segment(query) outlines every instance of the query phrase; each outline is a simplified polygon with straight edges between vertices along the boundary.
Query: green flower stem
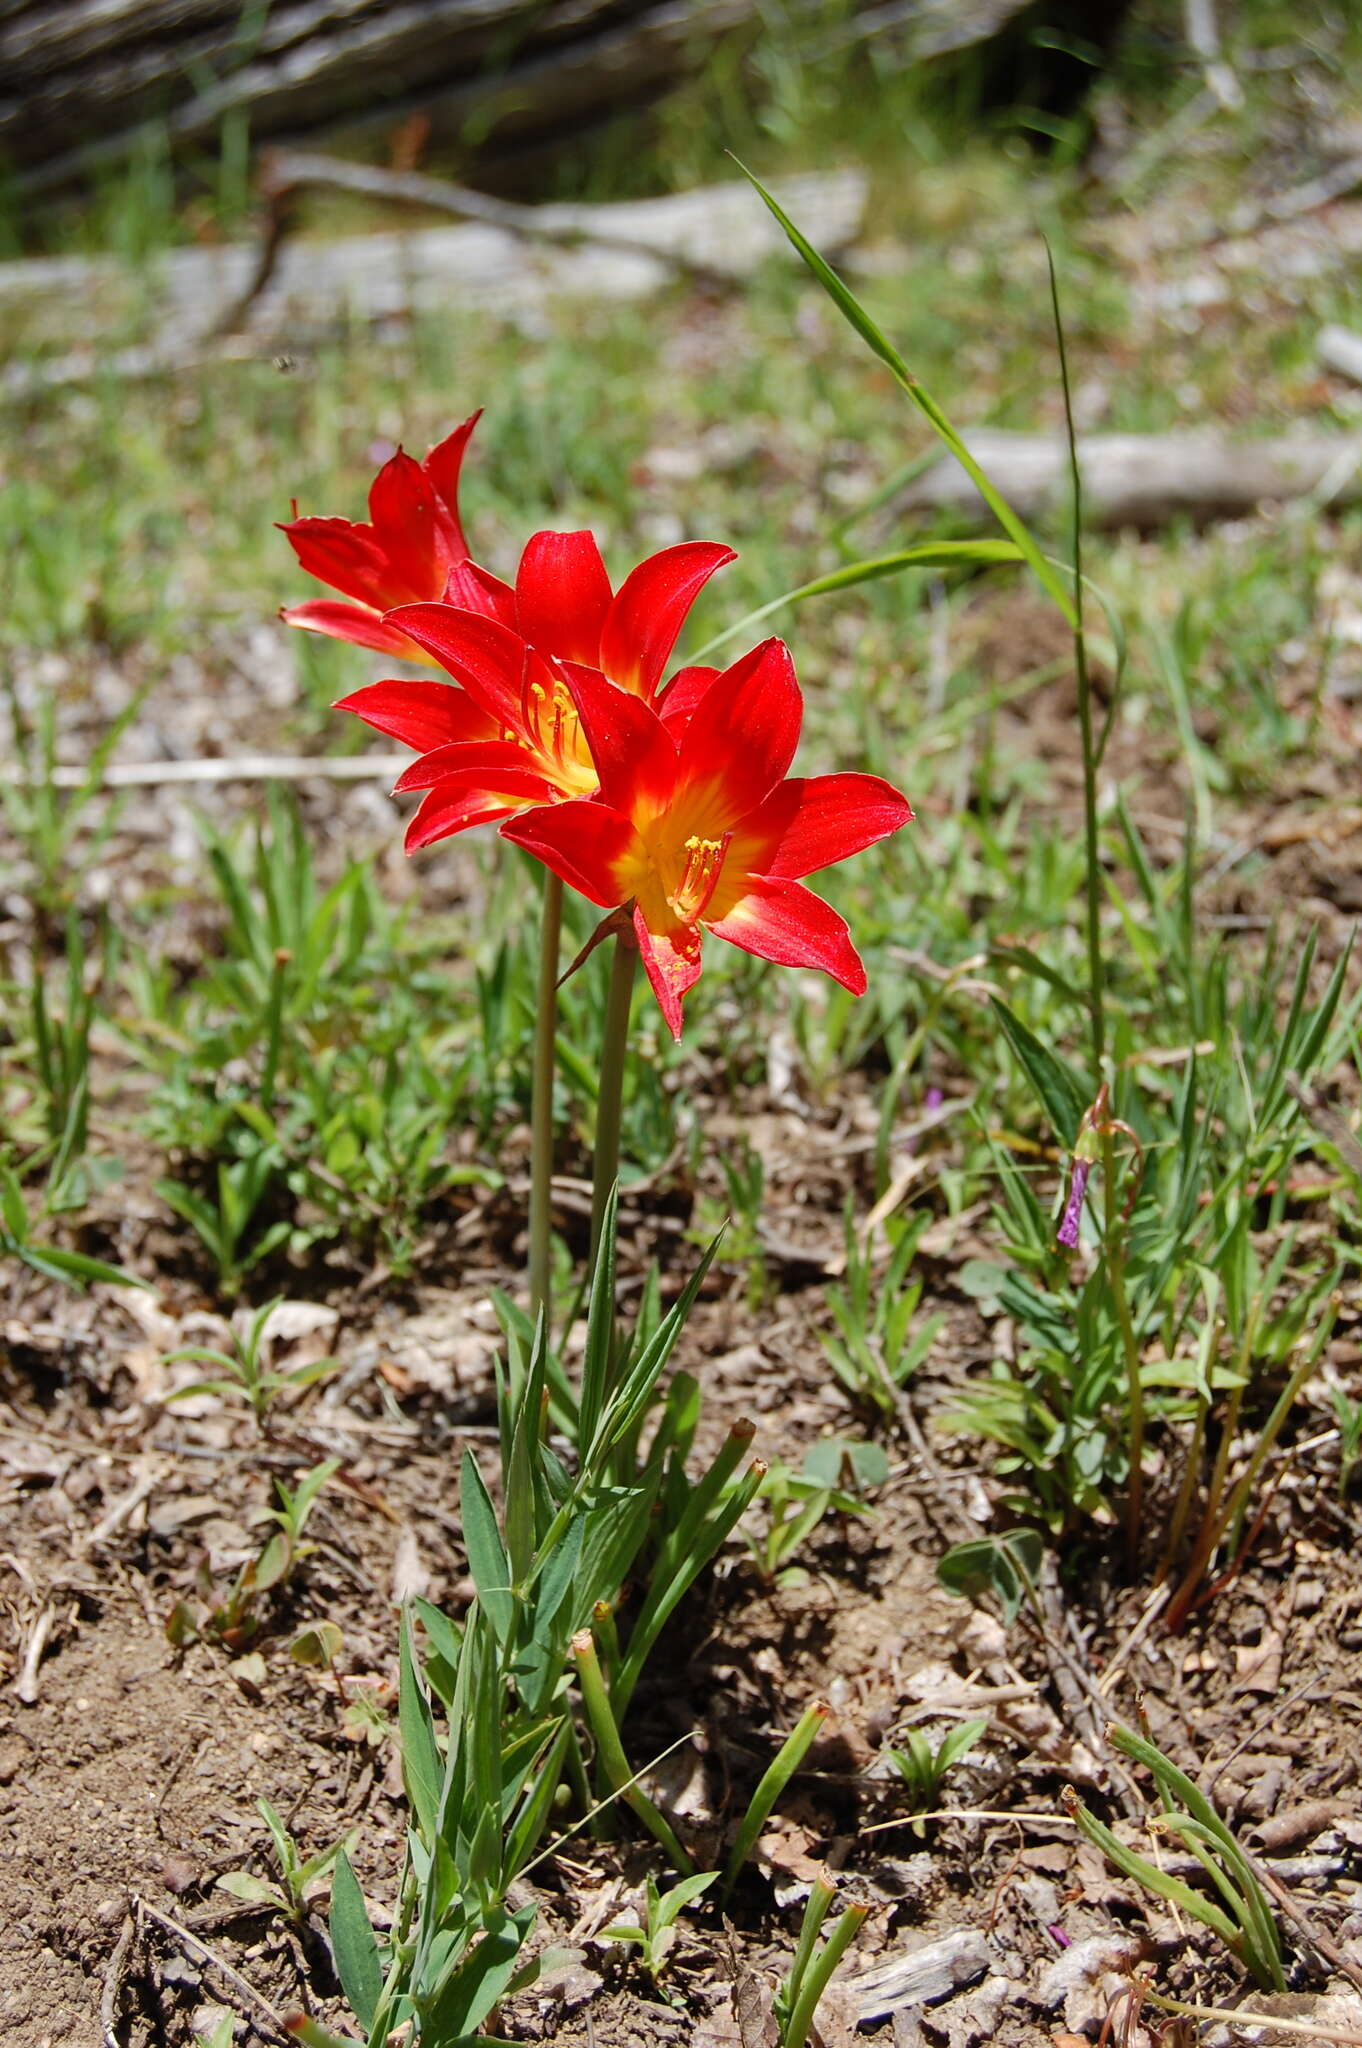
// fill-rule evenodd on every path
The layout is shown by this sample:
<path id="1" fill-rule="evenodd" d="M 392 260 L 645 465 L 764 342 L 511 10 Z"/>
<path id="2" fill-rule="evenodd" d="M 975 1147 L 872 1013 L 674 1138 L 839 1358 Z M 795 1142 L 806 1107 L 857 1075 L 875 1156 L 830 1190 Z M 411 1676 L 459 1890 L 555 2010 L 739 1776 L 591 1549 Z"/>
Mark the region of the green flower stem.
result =
<path id="1" fill-rule="evenodd" d="M 280 948 L 275 952 L 272 963 L 267 1012 L 267 1035 L 260 1090 L 260 1103 L 265 1117 L 272 1117 L 282 1042 L 282 1032 L 286 982 L 292 955 L 287 949 Z"/>
<path id="2" fill-rule="evenodd" d="M 817 2007 L 833 1974 L 870 1911 L 866 1905 L 849 1905 L 834 1925 L 825 1944 L 805 1970 L 781 2040 L 781 2048 L 804 2048 Z"/>
<path id="3" fill-rule="evenodd" d="M 805 1712 L 756 1787 L 735 1839 L 724 1873 L 721 1899 L 727 1898 L 776 1801 L 803 1760 L 827 1717 L 828 1707 L 821 1702 L 814 1702 Z"/>
<path id="4" fill-rule="evenodd" d="M 1139 1348 L 1125 1287 L 1125 1223 L 1118 1213 L 1114 1139 L 1108 1134 L 1103 1139 L 1103 1172 L 1105 1227 L 1103 1243 L 1108 1279 L 1126 1364 L 1128 1412 L 1128 1486 L 1126 1506 L 1126 1543 L 1129 1568 L 1134 1572 L 1138 1563 L 1143 1511 L 1143 1481 L 1142 1466 L 1145 1432 L 1145 1412 Z"/>
<path id="5" fill-rule="evenodd" d="M 623 1086 L 631 1002 L 639 949 L 631 931 L 620 930 L 615 939 L 603 1035 L 596 1121 L 590 1259 L 594 1266 L 608 1197 L 618 1178 Z"/>
<path id="6" fill-rule="evenodd" d="M 642 1790 L 628 1764 L 608 1698 L 591 1630 L 581 1630 L 572 1638 L 572 1651 L 578 1674 L 583 1702 L 606 1780 L 660 1844 L 682 1876 L 693 1875 L 694 1866 L 666 1819 Z"/>
<path id="7" fill-rule="evenodd" d="M 564 884 L 557 875 L 546 869 L 542 911 L 532 1090 L 532 1147 L 529 1222 L 529 1280 L 531 1317 L 537 1322 L 542 1313 L 547 1324 L 551 1306 L 551 1192 L 554 1134 L 553 1105 L 558 972 Z"/>

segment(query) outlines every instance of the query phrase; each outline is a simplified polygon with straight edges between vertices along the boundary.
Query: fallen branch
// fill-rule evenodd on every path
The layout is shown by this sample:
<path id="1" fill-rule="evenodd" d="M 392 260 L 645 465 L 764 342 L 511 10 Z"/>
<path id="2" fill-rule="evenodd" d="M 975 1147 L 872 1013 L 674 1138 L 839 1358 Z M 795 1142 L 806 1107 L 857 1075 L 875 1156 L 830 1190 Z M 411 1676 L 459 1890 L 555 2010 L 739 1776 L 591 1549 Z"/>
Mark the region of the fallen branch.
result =
<path id="1" fill-rule="evenodd" d="M 111 257 L 28 259 L 0 264 L 0 313 L 21 313 L 35 358 L 9 363 L 0 376 L 0 391 L 16 397 L 108 373 L 141 378 L 317 343 L 347 322 L 370 322 L 383 334 L 421 314 L 444 319 L 453 303 L 463 317 L 537 312 L 556 298 L 601 301 L 648 297 L 682 273 L 726 283 L 747 277 L 771 257 L 790 261 L 789 244 L 749 184 L 737 181 L 652 199 L 598 205 L 510 206 L 455 187 L 280 152 L 274 166 L 326 164 L 326 177 L 394 197 L 393 178 L 407 200 L 467 214 L 478 200 L 478 218 L 321 240 L 288 234 L 287 183 L 274 204 L 263 241 L 170 250 L 151 276 L 132 281 L 125 265 Z M 777 195 L 818 246 L 835 251 L 854 241 L 865 213 L 866 179 L 858 170 L 791 177 L 776 186 Z M 106 350 L 103 337 L 129 322 L 133 284 L 148 297 L 150 334 L 115 354 Z"/>
<path id="2" fill-rule="evenodd" d="M 1155 529 L 1182 515 L 1197 523 L 1247 514 L 1268 503 L 1314 495 L 1323 505 L 1362 499 L 1362 436 L 1303 434 L 1256 442 L 1233 442 L 1213 432 L 1157 435 L 1111 434 L 1086 436 L 1078 442 L 1085 515 L 1090 524 L 1110 528 Z M 1067 452 L 1061 438 L 988 428 L 965 434 L 972 454 L 1020 516 L 1029 520 L 1064 509 L 1071 489 Z M 896 510 L 981 515 L 985 505 L 965 472 L 947 455 L 916 478 L 894 502 Z"/>
<path id="3" fill-rule="evenodd" d="M 153 787 L 176 785 L 206 785 L 236 782 L 325 780 L 339 782 L 354 782 L 395 777 L 411 762 L 410 754 L 381 754 L 306 757 L 265 755 L 107 764 L 100 781 L 104 788 Z M 85 787 L 89 772 L 87 767 L 59 764 L 50 771 L 49 782 L 56 789 L 79 789 Z M 0 783 L 31 786 L 34 779 L 15 764 L 0 766 Z"/>
<path id="4" fill-rule="evenodd" d="M 275 147 L 261 154 L 259 187 L 273 205 L 304 189 L 334 190 L 385 202 L 429 209 L 506 230 L 529 239 L 574 248 L 589 243 L 624 249 L 655 259 L 712 285 L 732 286 L 734 270 L 692 259 L 683 248 L 660 246 L 658 242 L 624 232 L 610 217 L 614 209 L 599 206 L 566 204 L 531 206 L 500 199 L 425 174 L 386 170 L 322 154 Z"/>
<path id="5" fill-rule="evenodd" d="M 1323 367 L 1356 383 L 1362 384 L 1362 335 L 1337 325 L 1329 324 L 1320 331 L 1316 346 L 1316 354 Z"/>

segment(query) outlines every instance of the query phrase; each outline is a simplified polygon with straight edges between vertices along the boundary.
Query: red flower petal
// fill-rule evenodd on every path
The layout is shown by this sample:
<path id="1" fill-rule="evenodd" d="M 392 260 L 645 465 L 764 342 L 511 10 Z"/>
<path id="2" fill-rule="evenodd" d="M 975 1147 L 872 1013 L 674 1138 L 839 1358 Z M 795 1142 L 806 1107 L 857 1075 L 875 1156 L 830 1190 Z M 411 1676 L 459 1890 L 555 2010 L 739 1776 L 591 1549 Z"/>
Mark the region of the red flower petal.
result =
<path id="1" fill-rule="evenodd" d="M 557 533 L 544 531 L 531 536 L 522 556 L 516 578 L 517 626 L 525 640 L 549 657 L 595 665 L 598 659 L 602 630 L 611 602 L 611 586 L 595 537 L 588 531 Z"/>
<path id="2" fill-rule="evenodd" d="M 628 816 L 637 816 L 640 806 L 656 810 L 666 808 L 677 780 L 677 750 L 660 718 L 642 699 L 616 687 L 597 670 L 571 663 L 564 667 L 599 779 L 601 800 Z"/>
<path id="3" fill-rule="evenodd" d="M 678 804 L 702 811 L 706 832 L 715 833 L 733 826 L 761 803 L 785 776 L 798 744 L 802 715 L 802 700 L 789 651 L 779 639 L 771 639 L 759 645 L 721 675 L 702 698 L 686 728 L 679 747 Z"/>
<path id="4" fill-rule="evenodd" d="M 656 701 L 656 707 L 674 738 L 678 739 L 711 686 L 722 672 L 715 666 L 687 666 L 677 671 Z"/>
<path id="5" fill-rule="evenodd" d="M 516 604 L 514 588 L 468 559 L 463 559 L 450 568 L 441 596 L 444 603 L 496 619 L 513 631 L 516 626 Z"/>
<path id="6" fill-rule="evenodd" d="M 721 544 L 683 543 L 648 558 L 632 571 L 613 600 L 600 634 L 599 654 L 590 656 L 616 684 L 649 697 L 653 694 L 687 614 L 707 579 L 720 567 L 736 558 L 735 551 Z"/>
<path id="7" fill-rule="evenodd" d="M 577 798 L 526 813 L 503 827 L 501 836 L 521 846 L 588 899 L 605 908 L 615 908 L 633 893 L 631 863 L 637 848 L 637 838 L 630 820 L 596 798 Z"/>
<path id="8" fill-rule="evenodd" d="M 517 744 L 493 739 L 482 743 L 455 743 L 428 751 L 403 770 L 393 788 L 393 795 L 429 789 L 455 776 L 463 783 L 476 782 L 484 788 L 533 795 L 537 801 L 551 801 L 556 792 Z"/>
<path id="9" fill-rule="evenodd" d="M 332 588 L 382 612 L 400 603 L 425 596 L 426 590 L 407 581 L 391 563 L 370 527 L 339 518 L 311 517 L 278 524 L 288 538 L 303 569 Z"/>
<path id="10" fill-rule="evenodd" d="M 380 613 L 361 605 L 353 605 L 331 600 L 311 600 L 297 606 L 281 608 L 279 616 L 285 623 L 343 641 L 414 661 L 425 661 L 430 658 L 403 634 L 384 625 Z"/>
<path id="11" fill-rule="evenodd" d="M 523 689 L 528 651 L 520 637 L 495 620 L 438 602 L 398 607 L 384 622 L 406 633 L 455 677 L 499 724 L 519 733 L 523 723 Z"/>
<path id="12" fill-rule="evenodd" d="M 503 820 L 521 804 L 536 801 L 534 795 L 520 796 L 489 790 L 477 782 L 466 788 L 458 778 L 450 778 L 431 790 L 409 823 L 405 835 L 405 850 L 410 854 L 438 840 L 485 823 Z"/>
<path id="13" fill-rule="evenodd" d="M 444 562 L 436 541 L 437 511 L 433 487 L 420 465 L 400 448 L 378 472 L 369 491 L 370 517 L 378 542 L 403 584 L 417 597 L 433 596 L 443 582 Z M 389 602 L 401 601 L 396 592 Z"/>
<path id="14" fill-rule="evenodd" d="M 806 778 L 791 778 L 780 784 L 735 830 L 731 858 L 748 869 L 769 877 L 798 878 L 843 860 L 886 837 L 913 819 L 912 809 L 898 791 L 878 777 L 853 772 Z"/>
<path id="15" fill-rule="evenodd" d="M 458 509 L 458 495 L 461 467 L 468 440 L 482 414 L 480 409 L 428 451 L 421 466 L 432 487 L 436 499 L 448 561 L 457 562 L 468 555 Z"/>
<path id="16" fill-rule="evenodd" d="M 494 739 L 500 729 L 494 720 L 459 687 L 430 679 L 385 679 L 344 697 L 332 707 L 354 713 L 373 728 L 424 754 L 454 744 Z"/>
<path id="17" fill-rule="evenodd" d="M 746 893 L 723 918 L 710 924 L 709 929 L 745 951 L 781 965 L 819 968 L 856 995 L 864 994 L 867 985 L 864 967 L 852 944 L 846 923 L 829 905 L 796 881 L 752 876 Z"/>
<path id="18" fill-rule="evenodd" d="M 635 908 L 634 926 L 645 971 L 666 1022 L 676 1040 L 682 1035 L 682 999 L 699 978 L 702 970 L 701 951 L 702 934 L 699 926 L 682 924 L 661 932 L 651 932 L 640 909 Z"/>

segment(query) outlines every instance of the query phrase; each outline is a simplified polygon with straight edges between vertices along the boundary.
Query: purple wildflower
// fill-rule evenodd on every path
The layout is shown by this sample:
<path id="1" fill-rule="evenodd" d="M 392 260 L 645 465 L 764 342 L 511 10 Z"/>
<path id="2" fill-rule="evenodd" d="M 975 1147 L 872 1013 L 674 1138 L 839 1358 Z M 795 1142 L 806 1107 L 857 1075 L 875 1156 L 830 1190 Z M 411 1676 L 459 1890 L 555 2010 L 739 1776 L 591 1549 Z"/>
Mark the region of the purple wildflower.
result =
<path id="1" fill-rule="evenodd" d="M 1076 1157 L 1073 1161 L 1070 1188 L 1064 1213 L 1057 1235 L 1057 1244 L 1075 1250 L 1079 1243 L 1079 1226 L 1088 1182 L 1092 1169 L 1091 1162 Z"/>

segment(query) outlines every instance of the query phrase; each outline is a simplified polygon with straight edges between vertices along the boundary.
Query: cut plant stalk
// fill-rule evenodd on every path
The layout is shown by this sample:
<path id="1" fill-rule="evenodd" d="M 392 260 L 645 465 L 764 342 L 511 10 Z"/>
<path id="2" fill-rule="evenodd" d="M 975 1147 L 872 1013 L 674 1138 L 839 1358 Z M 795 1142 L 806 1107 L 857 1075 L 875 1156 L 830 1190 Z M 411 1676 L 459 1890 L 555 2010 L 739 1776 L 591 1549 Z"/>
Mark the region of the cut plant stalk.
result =
<path id="1" fill-rule="evenodd" d="M 695 1867 L 664 1816 L 643 1791 L 627 1761 L 607 1693 L 591 1630 L 580 1630 L 572 1639 L 572 1653 L 577 1668 L 583 1703 L 605 1778 L 659 1843 L 682 1876 L 691 1876 Z"/>
<path id="2" fill-rule="evenodd" d="M 557 1012 L 557 990 L 564 885 L 559 877 L 545 869 L 537 991 L 532 1096 L 531 1185 L 529 1220 L 529 1290 L 532 1321 L 544 1317 L 547 1341 L 551 1304 L 551 1205 L 554 1133 L 553 1105 Z"/>
<path id="3" fill-rule="evenodd" d="M 824 1877 L 815 1881 L 807 1904 L 797 1950 L 785 1988 L 785 2015 L 780 2034 L 780 2048 L 804 2048 L 818 2006 L 833 1974 L 870 1910 L 868 1906 L 852 1905 L 839 1917 L 822 1949 L 815 1952 L 816 1939 L 836 1894 L 833 1885 Z"/>

